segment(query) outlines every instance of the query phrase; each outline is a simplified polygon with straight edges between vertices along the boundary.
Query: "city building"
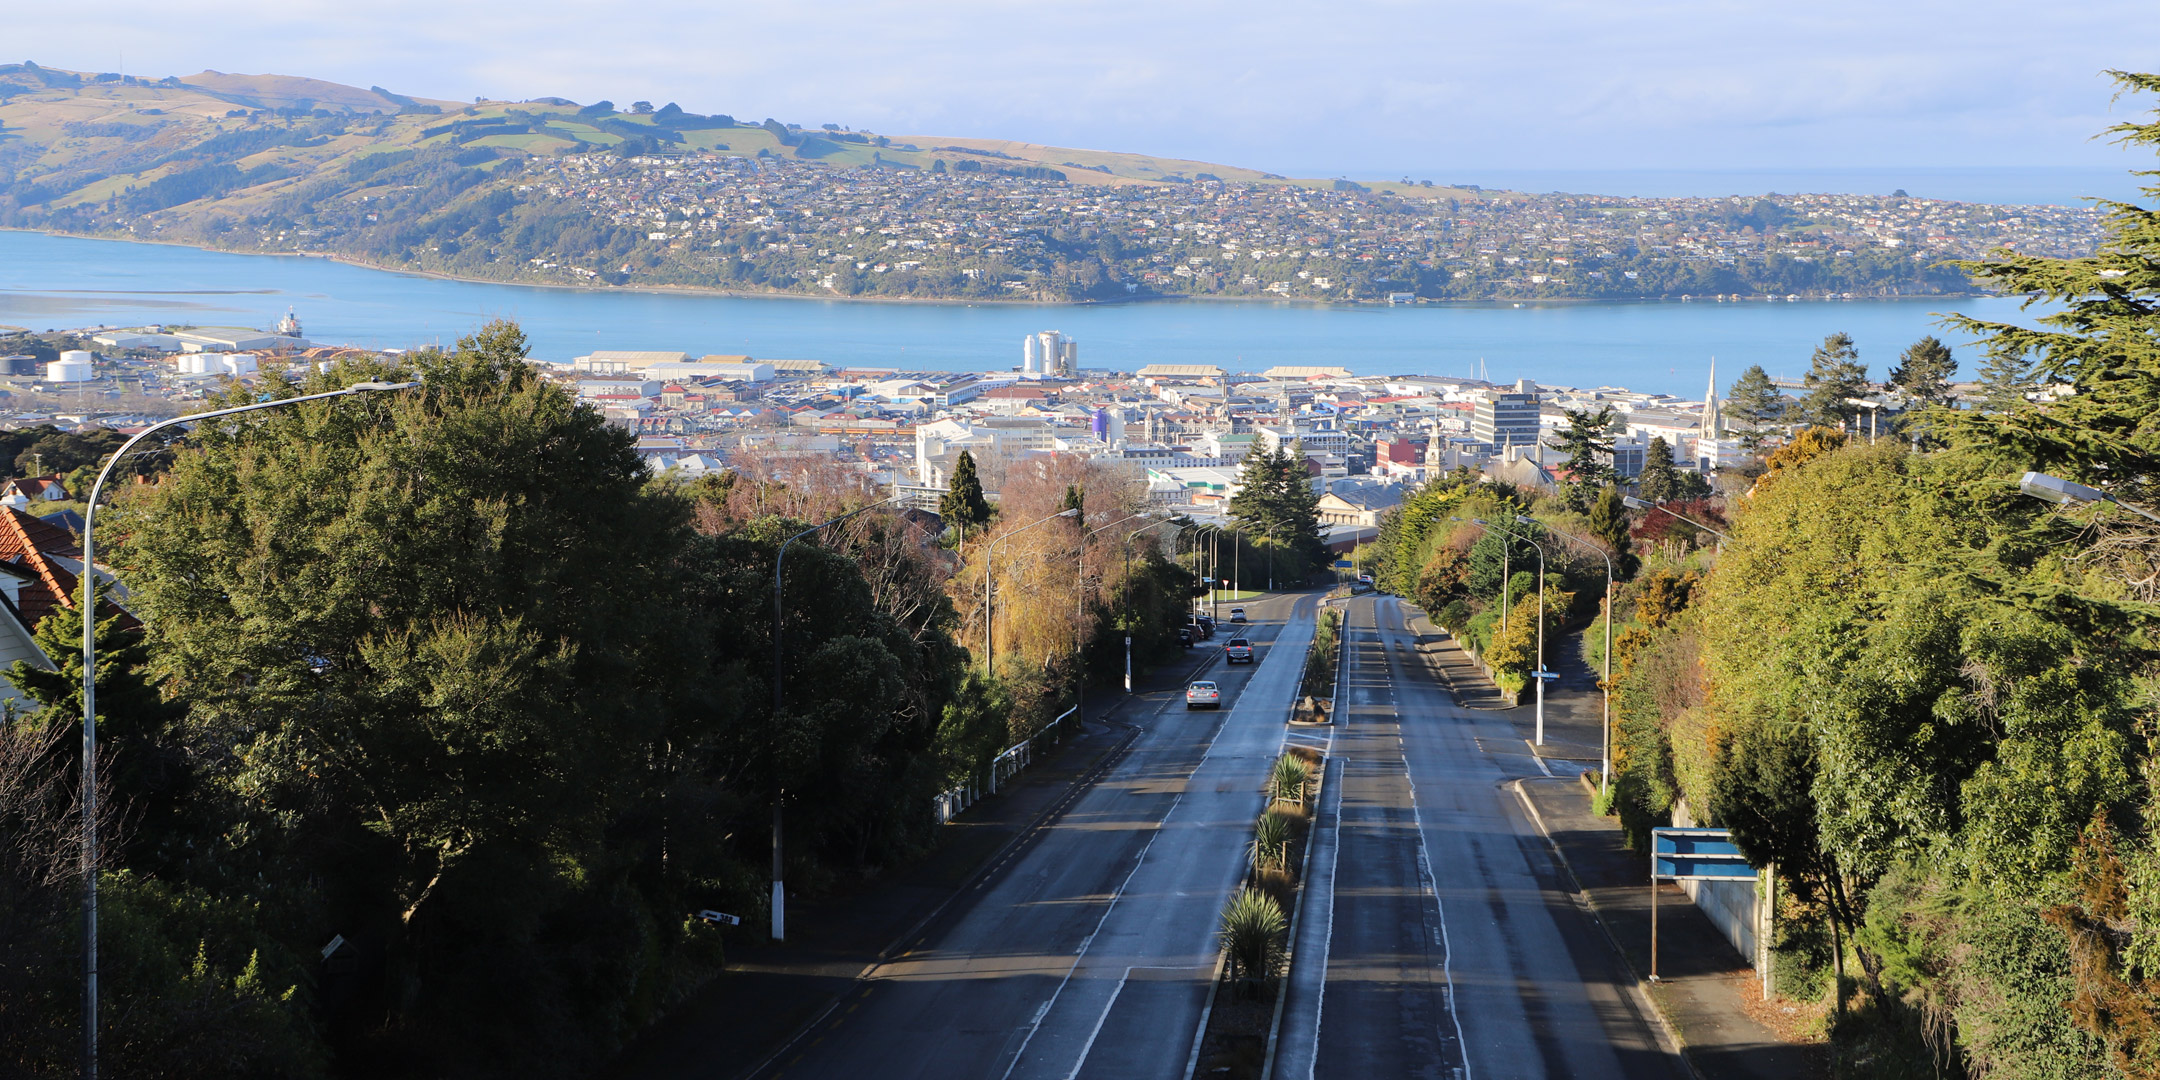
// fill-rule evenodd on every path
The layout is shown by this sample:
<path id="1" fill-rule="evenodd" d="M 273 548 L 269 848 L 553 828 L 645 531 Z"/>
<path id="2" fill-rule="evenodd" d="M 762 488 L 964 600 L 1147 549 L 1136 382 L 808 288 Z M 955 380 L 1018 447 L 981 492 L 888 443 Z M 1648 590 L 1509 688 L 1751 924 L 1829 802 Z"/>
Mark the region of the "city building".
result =
<path id="1" fill-rule="evenodd" d="M 1473 403 L 1470 433 L 1475 440 L 1498 449 L 1515 447 L 1536 449 L 1540 444 L 1541 412 L 1538 387 L 1530 380 L 1524 379 L 1517 382 L 1513 391 L 1493 390 L 1480 395 Z"/>

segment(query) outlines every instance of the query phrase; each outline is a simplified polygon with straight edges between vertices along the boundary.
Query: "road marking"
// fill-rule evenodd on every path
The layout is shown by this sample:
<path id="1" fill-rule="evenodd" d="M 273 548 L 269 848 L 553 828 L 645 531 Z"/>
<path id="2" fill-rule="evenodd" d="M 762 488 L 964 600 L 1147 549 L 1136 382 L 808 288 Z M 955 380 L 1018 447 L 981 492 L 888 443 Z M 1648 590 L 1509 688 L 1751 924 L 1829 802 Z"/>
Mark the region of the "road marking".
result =
<path id="1" fill-rule="evenodd" d="M 1543 757 L 1538 754 L 1535 744 L 1528 740 L 1524 740 L 1532 758 L 1546 778 L 1553 778 L 1554 775 L 1546 763 Z"/>
<path id="2" fill-rule="evenodd" d="M 1416 784 L 1405 752 L 1402 756 L 1405 782 L 1409 789 L 1411 806 L 1418 839 L 1418 870 L 1428 890 L 1434 898 L 1436 911 L 1440 918 L 1440 933 L 1444 959 L 1442 969 L 1447 989 L 1447 1007 L 1456 1032 L 1464 1080 L 1470 1080 L 1471 1074 L 1467 1045 L 1456 1004 L 1456 990 L 1452 977 L 1452 948 L 1448 933 L 1444 900 L 1439 895 L 1429 856 Z M 1400 621 L 1399 607 L 1394 612 Z"/>

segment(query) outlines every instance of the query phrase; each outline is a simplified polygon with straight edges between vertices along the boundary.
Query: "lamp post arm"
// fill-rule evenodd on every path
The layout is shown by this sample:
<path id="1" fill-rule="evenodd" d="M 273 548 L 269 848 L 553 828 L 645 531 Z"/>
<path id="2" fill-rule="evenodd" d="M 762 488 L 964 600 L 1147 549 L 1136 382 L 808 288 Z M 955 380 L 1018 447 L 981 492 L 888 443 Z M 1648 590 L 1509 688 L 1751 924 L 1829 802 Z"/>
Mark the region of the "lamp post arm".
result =
<path id="1" fill-rule="evenodd" d="M 181 425 L 371 391 L 398 390 L 416 386 L 418 382 L 362 382 L 336 390 L 207 411 L 157 422 L 132 436 L 105 462 L 94 482 L 83 511 L 81 575 L 83 634 L 83 755 L 81 787 L 83 838 L 80 863 L 84 878 L 84 1077 L 95 1080 L 98 1064 L 98 967 L 97 886 L 96 865 L 98 860 L 95 679 L 96 673 L 96 571 L 94 528 L 99 497 L 115 466 L 149 435 Z"/>

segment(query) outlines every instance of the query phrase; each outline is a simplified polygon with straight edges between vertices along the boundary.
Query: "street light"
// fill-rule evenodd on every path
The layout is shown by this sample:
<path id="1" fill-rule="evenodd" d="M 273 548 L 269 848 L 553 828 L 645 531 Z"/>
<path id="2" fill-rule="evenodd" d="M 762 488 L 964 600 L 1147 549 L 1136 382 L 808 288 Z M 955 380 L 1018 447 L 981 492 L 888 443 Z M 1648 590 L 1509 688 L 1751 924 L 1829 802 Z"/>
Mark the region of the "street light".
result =
<path id="1" fill-rule="evenodd" d="M 1635 497 L 1622 495 L 1622 501 L 1626 507 L 1639 510 L 1656 510 L 1718 537 L 1721 542 L 1728 542 L 1731 538 L 1723 533 L 1706 525 L 1683 516 L 1659 504 Z"/>
<path id="2" fill-rule="evenodd" d="M 1606 562 L 1607 578 L 1604 607 L 1605 640 L 1602 683 L 1603 697 L 1602 746 L 1601 757 L 1601 790 L 1610 785 L 1611 775 L 1611 681 L 1614 566 L 1611 555 L 1606 549 L 1583 538 L 1553 528 L 1549 525 L 1524 515 L 1517 515 L 1516 519 L 1519 523 L 1538 526 L 1551 534 L 1573 542 L 1600 554 Z"/>
<path id="3" fill-rule="evenodd" d="M 993 560 L 996 546 L 1022 533 L 1052 520 L 1079 516 L 1081 512 L 1078 508 L 1068 508 L 1013 530 L 993 540 L 986 546 L 984 577 L 986 673 L 994 678 L 994 653 Z"/>
<path id="4" fill-rule="evenodd" d="M 1124 543 L 1125 574 L 1121 582 L 1124 596 L 1125 620 L 1124 646 L 1125 662 L 1124 687 L 1129 695 L 1133 690 L 1132 653 L 1132 631 L 1133 627 L 1130 600 L 1130 569 L 1132 540 L 1142 533 L 1166 524 L 1176 523 L 1176 518 L 1164 518 L 1127 533 Z"/>
<path id="5" fill-rule="evenodd" d="M 845 513 L 796 533 L 782 541 L 777 553 L 773 594 L 774 608 L 773 708 L 771 722 L 775 729 L 780 722 L 784 704 L 783 661 L 784 628 L 783 579 L 785 553 L 792 543 L 831 525 L 847 520 L 873 509 L 899 501 L 906 495 L 896 495 Z M 776 787 L 773 808 L 773 862 L 770 933 L 773 940 L 784 940 L 785 920 L 785 903 L 783 853 L 783 815 L 784 789 Z M 774 781 L 778 784 L 779 772 L 776 754 L 772 764 Z"/>
<path id="6" fill-rule="evenodd" d="M 1084 700 L 1084 690 L 1086 681 L 1081 646 L 1081 629 L 1083 617 L 1086 544 L 1089 538 L 1105 530 L 1144 515 L 1142 511 L 1083 532 L 1076 555 L 1075 619 L 1075 666 L 1076 714 L 1084 725 L 1084 714 L 1078 711 Z M 1084 528 L 1084 515 L 1080 521 Z"/>
<path id="7" fill-rule="evenodd" d="M 2041 473 L 2028 471 L 2020 478 L 2019 487 L 2023 493 L 2050 503 L 2065 505 L 2099 502 L 2112 503 L 2155 522 L 2160 522 L 2160 516 L 2139 507 L 2123 502 L 2106 491 Z"/>
<path id="8" fill-rule="evenodd" d="M 1477 518 L 1472 518 L 1472 523 L 1530 543 L 1539 553 L 1538 606 L 1536 633 L 1537 647 L 1537 670 L 1534 674 L 1536 685 L 1535 712 L 1535 745 L 1544 746 L 1544 687 L 1547 675 L 1543 645 L 1544 637 L 1546 586 L 1545 579 L 1545 553 L 1541 544 L 1530 538 Z"/>
<path id="9" fill-rule="evenodd" d="M 98 945 L 96 734 L 95 688 L 96 572 L 93 530 L 98 499 L 113 467 L 147 436 L 166 428 L 250 412 L 361 393 L 402 390 L 421 385 L 416 381 L 398 382 L 360 382 L 338 390 L 219 409 L 161 421 L 130 437 L 99 470 L 83 512 L 82 552 L 83 678 L 83 755 L 81 791 L 83 831 L 81 866 L 84 876 L 84 1078 L 95 1080 L 98 1064 Z"/>

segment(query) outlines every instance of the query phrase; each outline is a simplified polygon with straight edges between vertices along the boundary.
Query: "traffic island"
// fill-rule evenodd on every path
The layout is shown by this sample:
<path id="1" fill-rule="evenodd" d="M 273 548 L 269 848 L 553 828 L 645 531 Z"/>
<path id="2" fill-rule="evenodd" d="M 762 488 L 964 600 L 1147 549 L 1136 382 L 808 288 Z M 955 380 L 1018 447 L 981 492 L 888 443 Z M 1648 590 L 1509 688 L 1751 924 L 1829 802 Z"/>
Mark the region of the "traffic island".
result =
<path id="1" fill-rule="evenodd" d="M 1265 1075 L 1282 1015 L 1282 983 L 1294 958 L 1291 947 L 1302 912 L 1303 889 L 1325 770 L 1323 754 L 1309 747 L 1293 746 L 1278 758 L 1266 785 L 1271 804 L 1256 823 L 1248 848 L 1248 876 L 1223 910 L 1218 937 L 1222 945 L 1214 987 L 1189 1076 L 1255 1080 Z"/>

